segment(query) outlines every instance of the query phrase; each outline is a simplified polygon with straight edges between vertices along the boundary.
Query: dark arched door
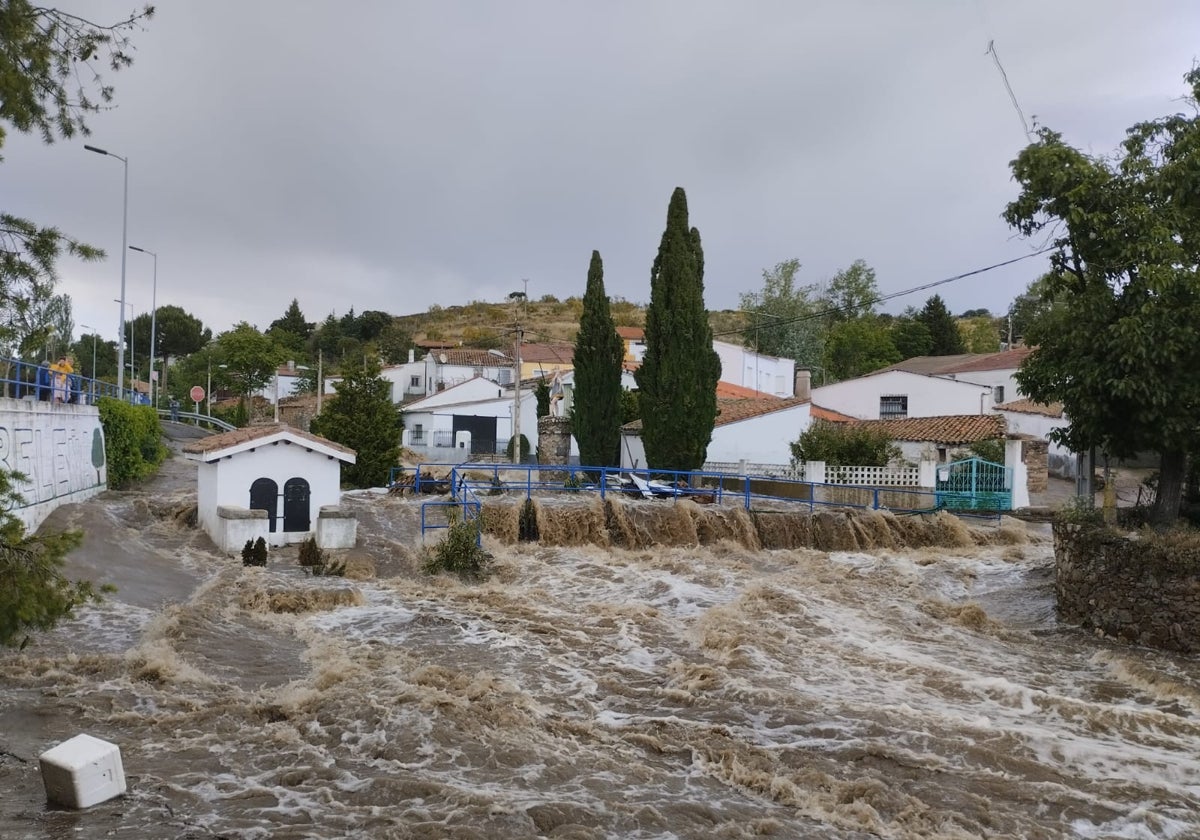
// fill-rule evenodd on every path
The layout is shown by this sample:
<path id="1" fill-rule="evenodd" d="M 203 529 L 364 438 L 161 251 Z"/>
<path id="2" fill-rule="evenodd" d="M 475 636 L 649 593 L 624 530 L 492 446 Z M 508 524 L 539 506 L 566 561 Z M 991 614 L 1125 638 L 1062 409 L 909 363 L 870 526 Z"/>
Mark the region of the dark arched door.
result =
<path id="1" fill-rule="evenodd" d="M 310 485 L 304 478 L 295 477 L 290 479 L 285 483 L 284 494 L 284 514 L 283 531 L 288 532 L 306 532 L 310 530 Z"/>
<path id="2" fill-rule="evenodd" d="M 267 510 L 269 521 L 269 531 L 274 533 L 277 529 L 278 484 L 270 478 L 258 478 L 252 484 L 250 490 L 250 510 Z"/>

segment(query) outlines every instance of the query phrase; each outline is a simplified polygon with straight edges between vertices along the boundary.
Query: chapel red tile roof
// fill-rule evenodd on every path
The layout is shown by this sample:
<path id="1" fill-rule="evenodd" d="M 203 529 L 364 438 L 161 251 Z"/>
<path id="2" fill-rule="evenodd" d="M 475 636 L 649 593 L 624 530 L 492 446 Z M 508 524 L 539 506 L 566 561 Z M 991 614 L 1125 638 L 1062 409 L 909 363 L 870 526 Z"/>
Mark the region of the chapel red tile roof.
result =
<path id="1" fill-rule="evenodd" d="M 948 444 L 967 444 L 1004 437 L 1006 433 L 1006 422 L 1003 416 L 996 414 L 956 415 L 878 420 L 857 420 L 855 425 L 883 431 L 893 440 L 929 442 Z"/>
<path id="2" fill-rule="evenodd" d="M 618 336 L 625 340 L 639 340 L 644 338 L 644 327 L 620 326 L 616 328 Z"/>
<path id="3" fill-rule="evenodd" d="M 272 423 L 241 428 L 197 439 L 183 447 L 183 453 L 203 454 L 266 438 L 284 431 L 290 435 L 316 443 L 328 448 L 351 455 L 356 455 L 354 450 L 327 439 L 284 424 Z"/>
<path id="4" fill-rule="evenodd" d="M 1041 415 L 1058 418 L 1065 414 L 1062 402 L 1055 402 L 1050 404 L 1040 403 L 1027 398 L 1023 398 L 994 406 L 998 410 Z"/>

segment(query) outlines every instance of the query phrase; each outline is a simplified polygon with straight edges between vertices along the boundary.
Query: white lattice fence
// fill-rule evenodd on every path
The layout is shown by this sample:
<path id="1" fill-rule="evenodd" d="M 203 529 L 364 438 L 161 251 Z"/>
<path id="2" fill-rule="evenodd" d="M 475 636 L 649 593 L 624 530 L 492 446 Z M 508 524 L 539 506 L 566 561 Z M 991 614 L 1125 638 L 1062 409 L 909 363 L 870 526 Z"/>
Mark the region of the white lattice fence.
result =
<path id="1" fill-rule="evenodd" d="M 920 470 L 916 467 L 910 467 L 830 466 L 825 467 L 825 483 L 837 485 L 852 485 L 878 487 L 920 487 Z"/>
<path id="2" fill-rule="evenodd" d="M 776 478 L 798 481 L 805 481 L 804 463 L 797 466 L 743 462 L 719 462 L 711 461 L 704 464 L 703 471 L 736 475 L 744 475 L 757 477 Z"/>

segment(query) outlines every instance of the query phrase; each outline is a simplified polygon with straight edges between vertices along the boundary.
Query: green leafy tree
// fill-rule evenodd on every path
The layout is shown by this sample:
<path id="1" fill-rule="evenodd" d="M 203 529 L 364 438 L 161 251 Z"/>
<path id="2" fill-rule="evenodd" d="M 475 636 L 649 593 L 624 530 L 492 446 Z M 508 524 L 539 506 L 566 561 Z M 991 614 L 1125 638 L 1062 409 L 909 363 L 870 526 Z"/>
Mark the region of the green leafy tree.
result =
<path id="1" fill-rule="evenodd" d="M 892 460 L 900 457 L 900 451 L 885 431 L 854 423 L 832 423 L 816 419 L 790 446 L 794 463 L 820 461 L 832 466 L 885 466 Z"/>
<path id="2" fill-rule="evenodd" d="M 823 350 L 824 324 L 818 316 L 820 304 L 812 295 L 813 287 L 799 287 L 796 283 L 796 276 L 801 266 L 799 260 L 793 258 L 779 263 L 771 269 L 762 271 L 763 285 L 760 291 L 740 294 L 740 306 L 747 319 L 742 334 L 744 345 L 764 354 L 793 359 L 801 366 L 813 367 L 819 365 Z"/>
<path id="3" fill-rule="evenodd" d="M 1029 284 L 1026 290 L 1014 299 L 1007 312 L 1007 323 L 1003 326 L 1006 333 L 1012 333 L 1014 343 L 1027 343 L 1027 337 L 1031 331 L 1036 330 L 1036 323 L 1053 307 L 1052 277 L 1048 275 L 1043 275 Z"/>
<path id="4" fill-rule="evenodd" d="M 952 355 L 966 353 L 965 347 L 955 319 L 949 312 L 940 296 L 935 294 L 928 299 L 917 317 L 928 328 L 932 341 L 929 355 Z"/>
<path id="5" fill-rule="evenodd" d="M 686 196 L 682 188 L 676 188 L 670 200 L 666 225 L 652 269 L 650 303 L 647 310 L 645 332 L 647 348 L 643 362 L 635 374 L 640 392 L 643 427 L 643 441 L 648 463 L 652 468 L 682 470 L 699 469 L 704 463 L 716 416 L 716 384 L 720 375 L 720 360 L 712 346 L 713 338 L 703 300 L 703 255 L 699 230 L 689 226 Z"/>
<path id="6" fill-rule="evenodd" d="M 113 87 L 105 85 L 96 65 L 106 63 L 113 72 L 133 63 L 128 34 L 153 15 L 152 6 L 112 25 L 100 25 L 74 14 L 30 4 L 27 0 L 6 0 L 0 4 L 0 149 L 6 138 L 6 124 L 23 133 L 38 133 L 45 142 L 89 134 L 86 118 L 112 101 Z M 22 344 L 48 334 L 52 321 L 37 322 L 37 315 L 54 296 L 57 260 L 65 254 L 85 260 L 101 259 L 103 252 L 52 228 L 0 211 L 0 342 L 11 356 Z M 57 340 L 65 341 L 72 331 L 60 329 Z"/>
<path id="7" fill-rule="evenodd" d="M 575 381 L 573 423 L 573 432 L 579 446 L 581 464 L 591 466 L 615 466 L 620 464 L 621 382 L 624 343 L 616 331 L 604 285 L 602 260 L 598 251 L 593 251 L 588 271 L 583 313 L 574 346 Z"/>
<path id="8" fill-rule="evenodd" d="M 992 353 L 1000 351 L 1001 322 L 987 315 L 958 319 L 958 324 L 960 335 L 966 351 L 972 353 Z"/>
<path id="9" fill-rule="evenodd" d="M 538 380 L 534 386 L 534 392 L 536 403 L 536 417 L 540 418 L 550 415 L 550 388 L 544 376 Z"/>
<path id="10" fill-rule="evenodd" d="M 864 260 L 858 259 L 847 268 L 838 272 L 830 279 L 820 301 L 821 309 L 826 312 L 826 321 L 834 323 L 873 315 L 875 304 L 879 297 L 875 271 Z"/>
<path id="11" fill-rule="evenodd" d="M 244 321 L 238 323 L 230 330 L 219 335 L 215 341 L 215 354 L 222 359 L 225 366 L 212 370 L 214 382 L 231 389 L 240 396 L 248 397 L 274 380 L 279 365 L 284 359 L 284 352 L 272 339 L 258 331 L 255 327 Z"/>
<path id="12" fill-rule="evenodd" d="M 157 308 L 156 333 L 156 353 L 161 365 L 166 365 L 174 358 L 181 358 L 197 352 L 204 348 L 212 339 L 211 329 L 205 327 L 201 320 L 177 305 L 165 305 Z M 150 332 L 139 321 L 138 334 L 148 340 Z"/>
<path id="13" fill-rule="evenodd" d="M 641 419 L 639 394 L 637 390 L 629 389 L 623 389 L 621 395 L 621 408 L 622 414 L 621 419 L 622 425 Z"/>
<path id="14" fill-rule="evenodd" d="M 1034 238 L 1053 232 L 1051 263 L 1044 297 L 1053 307 L 1031 327 L 1028 338 L 1035 348 L 1016 376 L 1022 388 L 1033 400 L 1062 402 L 1071 425 L 1051 434 L 1077 452 L 1096 447 L 1118 458 L 1149 450 L 1160 454 L 1159 486 L 1151 518 L 1161 524 L 1177 519 L 1188 454 L 1196 452 L 1200 411 L 1200 345 L 1195 336 L 1200 314 L 1200 117 L 1176 115 L 1131 126 L 1120 157 L 1096 157 L 1069 146 L 1058 133 L 1043 128 L 1011 165 L 1021 193 L 1005 210 L 1005 220 L 1023 234 Z M 1200 100 L 1199 67 L 1185 75 L 1195 100 Z"/>
<path id="15" fill-rule="evenodd" d="M 115 377 L 117 362 L 116 341 L 106 341 L 98 334 L 83 334 L 71 347 L 70 351 L 77 361 L 76 371 L 88 378 L 101 379 L 108 377 Z M 93 357 L 96 363 L 93 368 Z"/>
<path id="16" fill-rule="evenodd" d="M 893 343 L 889 329 L 878 319 L 873 317 L 860 317 L 839 322 L 831 328 L 825 348 L 824 366 L 828 376 L 837 380 L 854 378 L 894 363 L 903 359 Z"/>
<path id="17" fill-rule="evenodd" d="M 391 400 L 391 383 L 380 375 L 380 366 L 374 358 L 356 363 L 349 362 L 343 366 L 342 379 L 335 383 L 336 398 L 326 403 L 321 414 L 312 420 L 312 431 L 356 451 L 356 463 L 342 467 L 342 481 L 352 487 L 377 487 L 386 485 L 390 470 L 399 460 L 402 427 L 400 415 Z"/>
<path id="18" fill-rule="evenodd" d="M 891 339 L 902 359 L 907 359 L 923 356 L 930 355 L 933 347 L 933 339 L 929 329 L 923 321 L 917 318 L 915 312 L 911 315 L 906 315 L 896 319 L 891 326 Z"/>
<path id="19" fill-rule="evenodd" d="M 375 340 L 378 351 L 382 359 L 389 364 L 402 364 L 406 362 L 409 350 L 415 347 L 412 334 L 398 323 L 394 321 L 386 325 Z"/>
<path id="20" fill-rule="evenodd" d="M 303 340 L 308 338 L 314 330 L 316 325 L 306 320 L 296 298 L 293 298 L 283 316 L 270 324 L 268 331 L 282 330 L 298 337 Z"/>
<path id="21" fill-rule="evenodd" d="M 25 481 L 21 474 L 0 471 L 0 579 L 5 583 L 0 588 L 0 645 L 24 647 L 30 640 L 29 632 L 49 630 L 62 619 L 70 617 L 76 607 L 86 602 L 99 600 L 99 594 L 91 582 L 72 581 L 65 576 L 63 568 L 65 556 L 82 542 L 82 532 L 76 531 L 28 535 L 21 521 L 8 511 L 24 503 L 23 495 L 14 488 L 14 481 Z"/>

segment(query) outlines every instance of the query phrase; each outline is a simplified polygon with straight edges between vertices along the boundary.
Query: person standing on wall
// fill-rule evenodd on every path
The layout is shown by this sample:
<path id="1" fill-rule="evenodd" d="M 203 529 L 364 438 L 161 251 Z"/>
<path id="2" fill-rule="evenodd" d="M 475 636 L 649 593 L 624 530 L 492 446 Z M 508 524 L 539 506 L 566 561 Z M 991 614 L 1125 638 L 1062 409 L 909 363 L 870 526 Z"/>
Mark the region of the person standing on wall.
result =
<path id="1" fill-rule="evenodd" d="M 69 399 L 69 378 L 73 371 L 73 367 L 66 356 L 60 356 L 56 362 L 50 366 L 51 375 L 52 401 L 56 403 L 66 403 Z"/>

